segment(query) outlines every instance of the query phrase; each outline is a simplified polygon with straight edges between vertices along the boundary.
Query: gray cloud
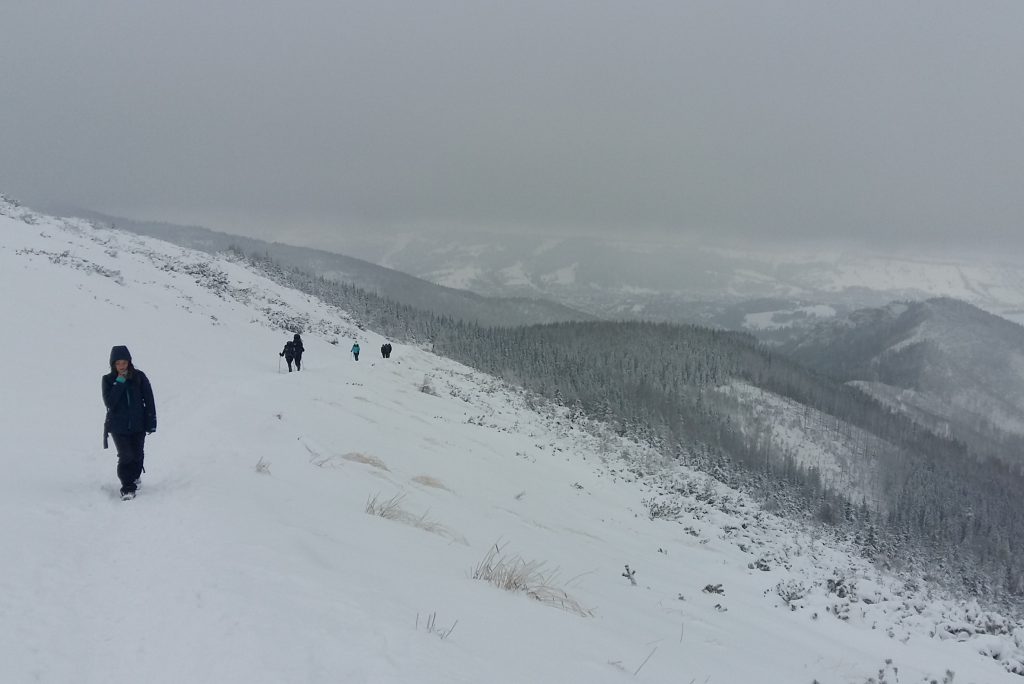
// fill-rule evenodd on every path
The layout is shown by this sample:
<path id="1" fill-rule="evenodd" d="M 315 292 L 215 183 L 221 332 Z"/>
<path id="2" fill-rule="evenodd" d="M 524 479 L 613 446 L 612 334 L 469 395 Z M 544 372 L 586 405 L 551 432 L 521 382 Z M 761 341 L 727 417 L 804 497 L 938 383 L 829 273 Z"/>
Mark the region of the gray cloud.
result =
<path id="1" fill-rule="evenodd" d="M 1024 74 L 1024 3 L 1006 2 L 609 2 L 598 0 L 520 2 L 156 1 L 116 0 L 58 3 L 11 0 L 1 11 L 5 37 L 0 49 L 0 190 L 30 202 L 58 201 L 143 218 L 196 222 L 266 238 L 285 226 L 313 240 L 325 231 L 443 226 L 511 230 L 648 231 L 790 241 L 827 237 L 871 244 L 968 241 L 1000 251 L 1024 241 Z"/>

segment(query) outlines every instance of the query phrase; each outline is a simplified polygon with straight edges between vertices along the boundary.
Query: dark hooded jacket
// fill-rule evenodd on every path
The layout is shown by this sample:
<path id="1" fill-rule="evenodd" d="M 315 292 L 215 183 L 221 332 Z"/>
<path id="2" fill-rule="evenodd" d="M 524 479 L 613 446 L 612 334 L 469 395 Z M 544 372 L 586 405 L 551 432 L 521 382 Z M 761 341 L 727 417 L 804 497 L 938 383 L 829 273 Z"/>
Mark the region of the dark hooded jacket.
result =
<path id="1" fill-rule="evenodd" d="M 150 382 L 144 373 L 131 365 L 131 357 L 126 346 L 117 346 L 112 349 L 110 360 L 111 372 L 102 378 L 102 392 L 104 403 L 107 409 L 106 431 L 117 434 L 151 432 L 156 430 L 157 422 L 154 396 Z M 117 382 L 118 374 L 114 365 L 117 360 L 129 360 L 129 369 L 124 383 Z"/>

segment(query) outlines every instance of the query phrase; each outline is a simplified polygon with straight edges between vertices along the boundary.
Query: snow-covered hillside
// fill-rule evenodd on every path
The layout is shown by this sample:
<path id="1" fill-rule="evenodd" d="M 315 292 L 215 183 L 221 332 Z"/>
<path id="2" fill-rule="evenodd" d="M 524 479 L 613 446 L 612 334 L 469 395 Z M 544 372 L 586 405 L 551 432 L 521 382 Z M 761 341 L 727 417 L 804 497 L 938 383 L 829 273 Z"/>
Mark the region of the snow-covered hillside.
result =
<path id="1" fill-rule="evenodd" d="M 797 342 L 780 348 L 804 363 L 846 381 L 854 381 L 864 392 L 940 432 L 944 429 L 969 442 L 977 442 L 975 435 L 1007 433 L 1024 436 L 1024 328 L 958 300 L 933 299 L 922 302 L 893 304 L 876 309 L 865 309 L 817 326 Z M 1020 462 L 1019 450 L 1008 446 L 995 449 L 1000 458 L 1012 463 Z"/>
<path id="2" fill-rule="evenodd" d="M 4 479 L 0 485 L 0 682 L 509 682 L 703 682 L 714 683 L 1019 682 L 1008 670 L 1024 671 L 1024 630 L 997 615 L 933 598 L 926 590 L 881 575 L 825 537 L 801 532 L 698 473 L 660 461 L 656 455 L 458 364 L 401 343 L 388 361 L 375 352 L 384 340 L 338 311 L 224 260 L 145 238 L 34 214 L 0 198 L 0 280 L 7 358 L 0 426 Z M 122 503 L 116 496 L 115 454 L 100 447 L 103 415 L 99 381 L 113 344 L 126 344 L 155 387 L 160 430 L 147 440 L 147 471 L 137 500 Z M 524 591 L 508 592 L 473 576 L 489 558 L 519 568 Z M 296 329 L 302 329 L 307 351 L 301 373 L 280 372 L 278 350 Z M 358 363 L 347 352 L 354 339 L 365 349 Z"/>

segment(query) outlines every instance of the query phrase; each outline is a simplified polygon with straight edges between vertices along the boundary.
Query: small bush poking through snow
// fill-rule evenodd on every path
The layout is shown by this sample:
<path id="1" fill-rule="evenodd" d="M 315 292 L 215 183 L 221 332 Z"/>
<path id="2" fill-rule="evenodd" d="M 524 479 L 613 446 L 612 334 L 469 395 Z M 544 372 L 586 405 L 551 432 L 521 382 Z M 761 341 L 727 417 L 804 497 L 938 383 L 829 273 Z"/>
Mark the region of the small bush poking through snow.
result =
<path id="1" fill-rule="evenodd" d="M 797 610 L 798 606 L 797 602 L 803 599 L 807 593 L 807 589 L 801 582 L 793 580 L 787 580 L 778 582 L 775 588 L 776 592 L 787 606 L 793 611 Z"/>
<path id="2" fill-rule="evenodd" d="M 676 519 L 680 514 L 682 510 L 682 503 L 678 501 L 657 500 L 652 497 L 643 499 L 642 503 L 647 509 L 649 518 L 653 520 L 661 518 L 671 520 Z"/>
<path id="3" fill-rule="evenodd" d="M 556 572 L 547 573 L 543 571 L 544 561 L 527 561 L 518 555 L 509 557 L 503 556 L 499 547 L 495 543 L 472 571 L 472 578 L 487 581 L 495 586 L 510 592 L 522 592 L 533 599 L 583 617 L 591 616 L 591 611 L 584 608 L 564 591 L 551 585 L 557 576 Z"/>
<path id="4" fill-rule="evenodd" d="M 270 462 L 263 459 L 261 456 L 254 468 L 257 473 L 270 474 Z"/>

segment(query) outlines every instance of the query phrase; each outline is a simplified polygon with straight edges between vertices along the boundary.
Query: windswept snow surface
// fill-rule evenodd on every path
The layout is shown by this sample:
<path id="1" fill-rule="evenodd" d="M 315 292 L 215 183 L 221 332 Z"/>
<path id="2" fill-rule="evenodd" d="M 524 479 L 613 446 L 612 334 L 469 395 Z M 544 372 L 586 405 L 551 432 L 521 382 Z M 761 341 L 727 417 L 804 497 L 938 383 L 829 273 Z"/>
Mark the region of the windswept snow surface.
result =
<path id="1" fill-rule="evenodd" d="M 565 415 L 493 380 L 420 349 L 396 343 L 392 359 L 379 359 L 380 336 L 359 330 L 345 314 L 229 262 L 155 241 L 30 213 L 0 199 L 0 280 L 7 361 L 0 424 L 4 476 L 0 485 L 0 682 L 238 682 L 504 682 L 863 683 L 883 669 L 901 682 L 940 681 L 952 669 L 957 683 L 1020 682 L 1006 670 L 1020 659 L 1020 634 L 976 635 L 1014 626 L 975 607 L 931 600 L 875 573 L 866 563 L 761 512 L 743 497 L 590 425 L 572 425 Z M 101 449 L 100 379 L 115 344 L 126 344 L 155 387 L 160 430 L 147 440 L 147 471 L 137 500 L 118 500 L 114 451 Z M 565 591 L 555 605 L 471 577 L 489 549 L 538 563 L 549 587 Z M 279 372 L 277 352 L 299 325 L 307 348 L 303 372 Z M 371 497 L 382 503 L 399 496 L 396 520 L 364 512 Z M 366 350 L 358 363 L 346 352 L 355 338 Z M 623 575 L 625 563 L 635 570 L 635 587 Z M 847 590 L 826 589 L 838 577 Z"/>

